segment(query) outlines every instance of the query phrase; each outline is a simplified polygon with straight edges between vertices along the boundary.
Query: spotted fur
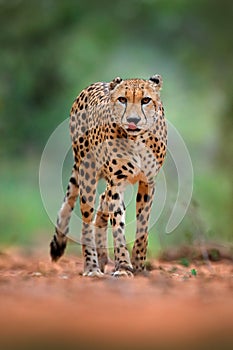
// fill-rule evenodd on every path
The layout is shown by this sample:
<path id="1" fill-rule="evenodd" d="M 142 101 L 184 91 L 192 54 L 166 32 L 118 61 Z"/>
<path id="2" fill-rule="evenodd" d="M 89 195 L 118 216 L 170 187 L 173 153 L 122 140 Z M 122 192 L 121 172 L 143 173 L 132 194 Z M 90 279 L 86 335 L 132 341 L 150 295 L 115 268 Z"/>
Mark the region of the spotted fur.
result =
<path id="1" fill-rule="evenodd" d="M 74 102 L 70 114 L 70 129 L 74 159 L 74 165 L 64 201 L 58 215 L 56 231 L 50 246 L 52 260 L 56 261 L 64 252 L 66 246 L 69 221 L 76 202 L 79 195 L 82 218 L 82 245 L 84 261 L 84 276 L 102 276 L 108 261 L 107 240 L 107 227 L 109 219 L 111 224 L 114 244 L 115 266 L 114 276 L 127 275 L 145 270 L 145 265 L 148 237 L 148 225 L 155 187 L 154 179 L 162 165 L 166 154 L 167 130 L 162 103 L 160 99 L 160 91 L 162 84 L 162 78 L 158 75 L 154 75 L 149 80 L 137 79 L 122 80 L 119 76 L 109 83 L 95 83 L 83 90 Z M 137 224 L 136 235 L 131 258 L 127 247 L 124 233 L 125 223 L 124 189 L 128 183 L 134 184 L 138 181 L 138 191 L 136 201 L 136 212 Z M 103 176 L 107 184 L 105 192 L 100 196 L 99 206 L 95 216 L 94 210 L 97 182 Z"/>

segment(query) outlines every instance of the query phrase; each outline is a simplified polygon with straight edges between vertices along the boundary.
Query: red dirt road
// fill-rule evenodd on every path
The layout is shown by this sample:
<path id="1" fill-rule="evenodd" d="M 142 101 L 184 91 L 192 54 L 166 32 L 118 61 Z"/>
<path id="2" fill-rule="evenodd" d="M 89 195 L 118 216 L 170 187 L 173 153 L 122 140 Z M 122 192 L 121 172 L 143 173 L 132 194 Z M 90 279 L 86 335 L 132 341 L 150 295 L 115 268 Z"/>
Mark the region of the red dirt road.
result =
<path id="1" fill-rule="evenodd" d="M 233 349 L 233 263 L 227 260 L 212 264 L 212 270 L 200 262 L 188 267 L 184 267 L 175 262 L 169 263 L 153 261 L 153 269 L 147 277 L 124 278 L 118 279 L 111 277 L 109 267 L 109 275 L 102 279 L 93 279 L 81 277 L 82 265 L 82 259 L 72 256 L 67 256 L 55 265 L 50 262 L 48 257 L 26 256 L 13 252 L 0 254 L 0 350 L 17 349 L 146 349 Z M 191 272 L 192 268 L 197 272 L 195 277 Z"/>

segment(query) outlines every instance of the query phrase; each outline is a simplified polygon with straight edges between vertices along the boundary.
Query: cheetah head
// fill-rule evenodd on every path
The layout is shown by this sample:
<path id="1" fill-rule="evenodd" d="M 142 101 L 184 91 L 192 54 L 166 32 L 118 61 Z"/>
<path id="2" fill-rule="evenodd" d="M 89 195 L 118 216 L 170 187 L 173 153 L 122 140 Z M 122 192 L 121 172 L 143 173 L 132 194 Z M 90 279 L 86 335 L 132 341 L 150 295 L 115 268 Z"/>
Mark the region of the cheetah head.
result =
<path id="1" fill-rule="evenodd" d="M 160 75 L 154 75 L 149 80 L 137 79 L 122 80 L 119 76 L 109 83 L 110 98 L 112 105 L 112 110 L 114 118 L 117 124 L 124 128 L 130 135 L 136 135 L 150 129 L 157 117 L 158 106 L 160 101 L 160 90 L 162 86 L 162 79 Z"/>

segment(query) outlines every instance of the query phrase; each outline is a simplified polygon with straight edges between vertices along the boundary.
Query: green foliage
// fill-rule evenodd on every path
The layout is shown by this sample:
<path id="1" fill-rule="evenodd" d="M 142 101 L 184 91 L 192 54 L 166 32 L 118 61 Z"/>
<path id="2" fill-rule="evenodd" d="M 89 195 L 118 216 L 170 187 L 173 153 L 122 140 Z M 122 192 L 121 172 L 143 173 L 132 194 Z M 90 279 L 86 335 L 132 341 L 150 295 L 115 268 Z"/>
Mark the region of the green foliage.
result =
<path id="1" fill-rule="evenodd" d="M 210 249 L 209 254 L 209 259 L 213 261 L 219 261 L 221 257 L 219 250 L 215 248 L 211 248 L 213 249 Z"/>
<path id="2" fill-rule="evenodd" d="M 190 265 L 190 264 L 189 260 L 185 257 L 184 257 L 180 259 L 180 263 L 182 266 L 189 267 Z"/>
<path id="3" fill-rule="evenodd" d="M 233 119 L 232 80 L 233 56 L 231 40 L 232 26 L 232 4 L 229 0 L 216 1 L 200 0 L 189 2 L 182 0 L 133 0 L 112 2 L 105 0 L 96 1 L 52 0 L 33 1 L 29 0 L 2 0 L 0 4 L 0 20 L 1 24 L 0 39 L 1 54 L 0 59 L 0 155 L 2 159 L 0 189 L 4 200 L 1 205 L 1 233 L 10 241 L 17 237 L 23 241 L 35 232 L 51 229 L 40 201 L 37 178 L 39 159 L 46 141 L 57 125 L 67 117 L 72 101 L 82 88 L 93 82 L 100 80 L 108 81 L 115 76 L 130 77 L 139 76 L 145 78 L 154 73 L 161 73 L 164 79 L 163 97 L 167 117 L 182 134 L 190 151 L 195 173 L 194 194 L 199 203 L 198 214 L 205 223 L 204 234 L 211 238 L 232 241 L 233 217 L 232 187 L 233 151 L 232 143 Z M 184 242 L 190 244 L 196 239 L 193 217 L 198 215 L 189 212 L 187 217 L 172 237 L 162 238 L 152 234 L 151 244 L 167 242 Z M 28 167 L 27 158 L 34 159 L 33 166 Z M 129 213 L 129 221 L 134 213 Z"/>
<path id="4" fill-rule="evenodd" d="M 196 269 L 191 269 L 191 275 L 193 276 L 197 276 L 197 272 Z"/>
<path id="5" fill-rule="evenodd" d="M 114 3 L 107 1 L 94 2 L 51 0 L 34 1 L 24 0 L 22 1 L 2 1 L 0 14 L 1 28 L 0 38 L 1 48 L 0 62 L 1 80 L 0 85 L 1 97 L 0 104 L 2 137 L 1 142 L 3 146 L 7 138 L 8 144 L 7 151 L 24 152 L 26 148 L 40 149 L 51 131 L 59 121 L 63 120 L 76 93 L 84 86 L 97 79 L 111 79 L 115 73 L 119 74 L 127 60 L 127 52 L 132 51 L 133 60 L 143 60 L 139 67 L 129 70 L 129 74 L 144 74 L 145 70 L 143 66 L 150 51 L 156 63 L 159 52 L 170 66 L 169 58 L 182 65 L 183 77 L 191 82 L 190 87 L 199 89 L 200 84 L 214 84 L 227 92 L 232 88 L 232 80 L 227 72 L 231 71 L 232 65 L 230 46 L 228 40 L 232 22 L 229 1 L 224 0 L 219 13 L 219 2 L 199 1 L 188 4 L 183 0 L 167 1 L 130 0 L 126 2 L 121 0 Z M 12 136 L 10 140 L 6 137 L 10 132 Z M 111 61 L 115 62 L 112 70 Z M 221 72 L 216 76 L 219 67 Z M 130 63 L 134 68 L 134 62 Z M 165 79 L 169 82 L 169 76 Z"/>

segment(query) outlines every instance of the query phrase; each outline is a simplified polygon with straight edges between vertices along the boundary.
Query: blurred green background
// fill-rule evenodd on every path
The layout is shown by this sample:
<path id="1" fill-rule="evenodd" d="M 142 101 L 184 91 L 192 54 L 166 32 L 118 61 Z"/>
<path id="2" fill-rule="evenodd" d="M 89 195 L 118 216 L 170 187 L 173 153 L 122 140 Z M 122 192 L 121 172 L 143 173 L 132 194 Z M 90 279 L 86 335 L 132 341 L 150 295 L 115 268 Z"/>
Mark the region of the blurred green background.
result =
<path id="1" fill-rule="evenodd" d="M 54 227 L 49 219 L 41 201 L 38 178 L 40 158 L 47 140 L 56 127 L 67 118 L 74 98 L 84 87 L 96 81 L 109 81 L 116 76 L 149 78 L 154 73 L 162 74 L 164 82 L 162 97 L 167 117 L 180 132 L 189 150 L 194 168 L 194 188 L 192 205 L 181 225 L 170 235 L 165 235 L 161 231 L 167 218 L 165 213 L 152 231 L 160 233 L 151 235 L 151 250 L 155 252 L 171 244 L 191 244 L 200 233 L 205 240 L 217 241 L 228 245 L 233 243 L 233 205 L 232 198 L 233 144 L 232 140 L 233 122 L 233 47 L 232 43 L 233 25 L 233 2 L 229 0 L 195 0 L 123 0 L 114 1 L 30 0 L 1 0 L 0 5 L 0 152 L 1 159 L 0 174 L 0 239 L 1 245 L 28 245 L 50 240 Z M 64 177 L 64 187 L 67 183 L 72 160 L 67 160 L 67 173 Z M 60 198 L 56 203 L 58 211 L 61 204 Z"/>

